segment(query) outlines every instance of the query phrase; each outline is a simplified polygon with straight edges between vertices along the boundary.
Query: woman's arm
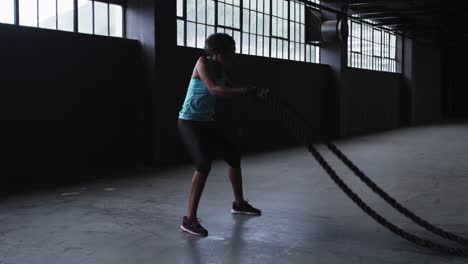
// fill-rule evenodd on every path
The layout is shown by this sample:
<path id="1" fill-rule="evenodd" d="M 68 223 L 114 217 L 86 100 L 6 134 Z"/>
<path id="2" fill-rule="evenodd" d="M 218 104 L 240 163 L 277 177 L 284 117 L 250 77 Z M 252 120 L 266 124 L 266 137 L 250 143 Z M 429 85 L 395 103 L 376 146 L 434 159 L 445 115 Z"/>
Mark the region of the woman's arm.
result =
<path id="1" fill-rule="evenodd" d="M 202 57 L 197 61 L 197 72 L 203 82 L 208 89 L 210 93 L 216 96 L 226 97 L 235 96 L 239 96 L 244 95 L 250 90 L 245 87 L 239 87 L 233 88 L 221 85 L 217 85 L 214 81 L 209 70 L 209 65 L 206 58 Z"/>

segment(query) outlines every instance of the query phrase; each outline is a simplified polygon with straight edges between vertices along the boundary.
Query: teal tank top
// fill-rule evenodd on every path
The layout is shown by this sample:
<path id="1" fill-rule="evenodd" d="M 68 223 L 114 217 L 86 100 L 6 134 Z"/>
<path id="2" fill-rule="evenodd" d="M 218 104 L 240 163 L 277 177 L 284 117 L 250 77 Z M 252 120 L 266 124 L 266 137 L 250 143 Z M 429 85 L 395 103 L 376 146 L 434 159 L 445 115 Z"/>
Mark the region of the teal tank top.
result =
<path id="1" fill-rule="evenodd" d="M 210 93 L 208 89 L 201 79 L 191 78 L 188 88 L 186 96 L 181 110 L 179 113 L 179 119 L 187 120 L 200 121 L 214 121 L 215 108 L 216 102 L 216 97 Z M 221 77 L 214 80 L 217 85 L 225 85 L 225 76 L 223 71 Z"/>

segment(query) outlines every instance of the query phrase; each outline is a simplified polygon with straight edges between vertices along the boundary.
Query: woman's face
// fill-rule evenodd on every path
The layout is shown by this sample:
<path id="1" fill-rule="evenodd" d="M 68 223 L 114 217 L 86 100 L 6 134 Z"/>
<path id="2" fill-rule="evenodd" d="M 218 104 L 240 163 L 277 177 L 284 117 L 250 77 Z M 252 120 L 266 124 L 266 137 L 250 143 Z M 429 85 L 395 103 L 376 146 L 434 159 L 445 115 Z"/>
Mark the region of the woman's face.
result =
<path id="1" fill-rule="evenodd" d="M 233 47 L 231 51 L 222 54 L 218 54 L 216 57 L 216 59 L 223 67 L 227 68 L 229 68 L 232 66 L 235 54 L 235 47 Z"/>

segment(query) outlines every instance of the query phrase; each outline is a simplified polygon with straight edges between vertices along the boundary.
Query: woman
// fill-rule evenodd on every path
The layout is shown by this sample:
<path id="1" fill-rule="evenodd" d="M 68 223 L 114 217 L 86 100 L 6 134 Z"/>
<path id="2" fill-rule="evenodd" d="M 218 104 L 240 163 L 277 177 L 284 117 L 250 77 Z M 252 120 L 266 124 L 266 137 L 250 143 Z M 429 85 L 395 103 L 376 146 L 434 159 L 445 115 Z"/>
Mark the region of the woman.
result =
<path id="1" fill-rule="evenodd" d="M 261 211 L 253 207 L 244 199 L 242 185 L 241 160 L 239 151 L 234 146 L 216 126 L 214 118 L 216 97 L 223 97 L 242 96 L 255 91 L 253 87 L 226 87 L 231 83 L 224 70 L 230 69 L 235 52 L 235 41 L 229 35 L 216 33 L 210 36 L 205 43 L 206 57 L 200 57 L 195 66 L 182 109 L 179 114 L 178 127 L 185 146 L 196 164 L 196 170 L 193 176 L 187 216 L 183 216 L 182 230 L 194 235 L 207 236 L 209 232 L 200 224 L 197 214 L 198 205 L 208 176 L 211 168 L 211 164 L 214 157 L 215 149 L 219 151 L 229 166 L 228 172 L 233 189 L 235 200 L 232 204 L 231 212 L 237 214 L 261 215 Z"/>

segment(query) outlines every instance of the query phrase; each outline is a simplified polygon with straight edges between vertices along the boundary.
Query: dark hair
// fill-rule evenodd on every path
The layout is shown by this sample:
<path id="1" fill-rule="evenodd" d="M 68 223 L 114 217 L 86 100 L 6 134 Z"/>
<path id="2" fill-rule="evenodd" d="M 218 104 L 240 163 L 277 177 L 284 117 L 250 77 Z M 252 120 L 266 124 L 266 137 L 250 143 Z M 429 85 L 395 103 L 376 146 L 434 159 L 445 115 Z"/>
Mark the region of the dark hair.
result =
<path id="1" fill-rule="evenodd" d="M 216 33 L 211 35 L 206 39 L 205 44 L 205 51 L 207 55 L 207 56 L 211 57 L 216 54 L 224 54 L 230 52 L 234 49 L 236 44 L 234 39 L 229 35 L 224 33 Z"/>

